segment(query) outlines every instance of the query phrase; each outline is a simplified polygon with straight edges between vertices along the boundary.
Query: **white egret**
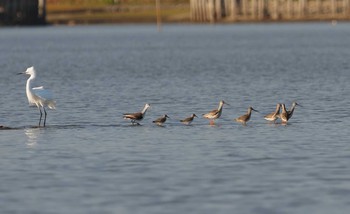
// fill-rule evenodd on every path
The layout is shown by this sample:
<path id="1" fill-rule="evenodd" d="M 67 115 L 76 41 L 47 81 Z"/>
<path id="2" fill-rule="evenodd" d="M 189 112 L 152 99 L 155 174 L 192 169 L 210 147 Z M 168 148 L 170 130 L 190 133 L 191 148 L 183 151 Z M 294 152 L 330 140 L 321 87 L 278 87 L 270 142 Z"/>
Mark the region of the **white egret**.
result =
<path id="1" fill-rule="evenodd" d="M 27 81 L 26 86 L 26 93 L 28 100 L 30 106 L 35 106 L 39 109 L 40 113 L 39 125 L 40 127 L 42 116 L 42 111 L 43 109 L 45 115 L 44 120 L 43 126 L 45 127 L 46 123 L 47 111 L 46 113 L 45 107 L 47 107 L 51 109 L 55 109 L 55 104 L 57 103 L 53 99 L 52 93 L 48 90 L 43 87 L 44 86 L 36 87 L 32 88 L 32 82 L 35 80 L 36 76 L 36 72 L 33 66 L 28 68 L 26 68 L 28 69 L 24 72 L 18 74 L 25 74 L 30 76 Z"/>

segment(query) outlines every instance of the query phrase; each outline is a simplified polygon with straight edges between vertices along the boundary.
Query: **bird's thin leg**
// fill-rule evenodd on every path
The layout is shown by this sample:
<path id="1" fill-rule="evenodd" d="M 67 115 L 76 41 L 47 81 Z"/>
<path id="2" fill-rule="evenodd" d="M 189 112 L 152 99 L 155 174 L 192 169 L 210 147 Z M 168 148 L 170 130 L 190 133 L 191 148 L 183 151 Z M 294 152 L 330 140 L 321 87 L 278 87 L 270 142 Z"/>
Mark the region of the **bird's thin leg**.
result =
<path id="1" fill-rule="evenodd" d="M 42 116 L 42 112 L 40 107 L 38 107 L 40 112 L 39 125 L 38 126 L 40 127 Z"/>
<path id="2" fill-rule="evenodd" d="M 45 114 L 44 123 L 44 128 L 46 124 L 46 119 L 47 113 L 44 107 L 43 108 Z"/>

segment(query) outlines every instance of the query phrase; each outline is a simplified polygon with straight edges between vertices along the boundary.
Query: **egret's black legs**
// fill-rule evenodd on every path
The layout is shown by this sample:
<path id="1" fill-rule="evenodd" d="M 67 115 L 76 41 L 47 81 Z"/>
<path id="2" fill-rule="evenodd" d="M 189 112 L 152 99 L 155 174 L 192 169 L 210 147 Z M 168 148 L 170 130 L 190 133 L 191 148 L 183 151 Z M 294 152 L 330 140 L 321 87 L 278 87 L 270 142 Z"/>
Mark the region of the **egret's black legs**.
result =
<path id="1" fill-rule="evenodd" d="M 38 126 L 40 127 L 42 116 L 42 112 L 40 107 L 39 106 L 40 116 L 39 121 L 39 125 Z"/>
<path id="2" fill-rule="evenodd" d="M 44 128 L 46 124 L 46 122 L 47 113 L 44 107 L 43 108 L 45 114 L 44 123 Z"/>

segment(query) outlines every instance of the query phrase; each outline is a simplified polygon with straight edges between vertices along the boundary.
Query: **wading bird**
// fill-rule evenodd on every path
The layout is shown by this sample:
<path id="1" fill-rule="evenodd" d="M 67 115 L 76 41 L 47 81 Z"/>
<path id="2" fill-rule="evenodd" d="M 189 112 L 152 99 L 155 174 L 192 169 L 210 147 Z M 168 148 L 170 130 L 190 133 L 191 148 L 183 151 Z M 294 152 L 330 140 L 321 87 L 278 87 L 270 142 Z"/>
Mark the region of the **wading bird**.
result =
<path id="1" fill-rule="evenodd" d="M 285 104 L 283 104 L 281 105 L 282 109 L 282 110 L 279 116 L 280 120 L 281 118 L 282 124 L 287 124 L 289 118 L 288 117 L 288 113 L 286 109 Z"/>
<path id="2" fill-rule="evenodd" d="M 140 125 L 137 121 L 142 121 L 145 116 L 147 110 L 150 106 L 149 104 L 145 104 L 145 105 L 142 111 L 141 112 L 131 113 L 124 113 L 123 116 L 124 119 L 130 120 L 133 125 L 135 124 Z"/>
<path id="3" fill-rule="evenodd" d="M 20 74 L 25 74 L 30 76 L 27 81 L 26 86 L 26 94 L 28 99 L 29 105 L 34 106 L 35 106 L 40 110 L 39 126 L 41 125 L 42 113 L 43 115 L 42 110 L 44 111 L 44 116 L 45 114 L 43 126 L 45 127 L 46 123 L 47 111 L 46 113 L 45 107 L 47 107 L 50 109 L 55 109 L 55 105 L 56 103 L 53 99 L 52 93 L 48 90 L 43 87 L 44 86 L 36 87 L 32 88 L 32 82 L 35 80 L 36 76 L 36 72 L 33 66 L 28 68 L 27 68 L 25 72 L 19 73 Z"/>
<path id="4" fill-rule="evenodd" d="M 297 105 L 300 106 L 302 106 L 296 102 L 293 102 L 291 107 L 290 110 L 287 111 L 288 116 L 288 120 L 291 118 L 294 112 L 294 110 Z"/>
<path id="5" fill-rule="evenodd" d="M 169 119 L 171 118 L 167 116 L 169 115 L 164 114 L 166 115 L 162 115 L 164 116 L 157 118 L 159 119 L 154 120 L 153 123 L 155 123 L 159 126 L 162 126 L 164 122 L 165 123 L 168 117 Z"/>
<path id="6" fill-rule="evenodd" d="M 226 101 L 221 100 L 219 103 L 219 105 L 218 109 L 215 109 L 205 114 L 203 114 L 203 117 L 210 120 L 210 124 L 213 125 L 214 125 L 214 120 L 219 118 L 221 116 L 223 107 L 224 104 L 228 105 L 230 105 L 225 102 Z"/>
<path id="7" fill-rule="evenodd" d="M 182 120 L 179 121 L 186 125 L 190 125 L 194 119 L 194 117 L 197 117 L 196 114 L 192 114 L 191 116 L 186 118 Z"/>
<path id="8" fill-rule="evenodd" d="M 250 119 L 252 111 L 260 112 L 254 109 L 250 106 L 248 109 L 247 114 L 241 116 L 235 119 L 236 122 L 239 122 L 243 124 L 243 125 L 247 125 L 246 124 Z"/>
<path id="9" fill-rule="evenodd" d="M 279 103 L 278 103 L 274 112 L 271 113 L 264 116 L 264 119 L 268 121 L 273 122 L 274 122 L 274 124 L 278 117 L 279 117 L 281 104 Z"/>

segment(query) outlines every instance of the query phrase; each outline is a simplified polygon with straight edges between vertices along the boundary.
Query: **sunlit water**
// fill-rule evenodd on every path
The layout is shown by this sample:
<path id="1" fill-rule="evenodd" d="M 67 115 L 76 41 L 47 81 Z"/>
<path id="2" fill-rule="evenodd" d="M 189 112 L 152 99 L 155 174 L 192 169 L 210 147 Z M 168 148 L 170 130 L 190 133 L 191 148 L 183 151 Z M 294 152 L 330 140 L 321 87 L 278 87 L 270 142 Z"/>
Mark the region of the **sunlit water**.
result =
<path id="1" fill-rule="evenodd" d="M 0 213 L 143 213 L 242 213 L 279 213 L 321 213 L 350 213 L 350 139 L 349 134 L 350 24 L 343 23 L 333 26 L 328 23 L 308 23 L 310 24 L 212 25 L 165 26 L 160 34 L 153 25 L 22 28 L 0 28 L 1 101 L 0 124 L 14 129 L 0 131 Z M 25 91 L 26 76 L 15 75 L 33 64 L 36 68 L 38 75 L 36 83 L 52 90 L 57 100 L 57 111 L 48 111 L 47 128 L 35 128 L 39 118 L 39 110 L 28 106 Z M 300 103 L 287 126 L 269 124 L 263 119 L 264 115 L 273 111 L 277 102 L 286 103 L 288 108 L 294 100 Z M 217 107 L 221 98 L 231 105 L 224 107 L 222 116 L 213 127 L 203 117 L 196 118 L 191 126 L 185 126 L 177 121 L 195 113 L 199 116 Z M 122 119 L 122 113 L 140 111 L 146 102 L 152 106 L 140 126 L 132 126 Z M 236 123 L 232 119 L 245 113 L 250 105 L 261 112 L 254 114 L 246 127 Z M 151 121 L 165 113 L 171 117 L 163 127 L 155 126 Z"/>

